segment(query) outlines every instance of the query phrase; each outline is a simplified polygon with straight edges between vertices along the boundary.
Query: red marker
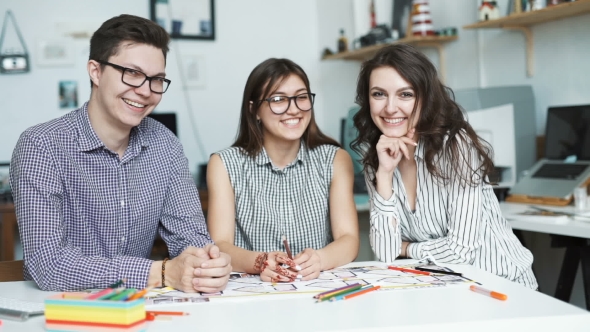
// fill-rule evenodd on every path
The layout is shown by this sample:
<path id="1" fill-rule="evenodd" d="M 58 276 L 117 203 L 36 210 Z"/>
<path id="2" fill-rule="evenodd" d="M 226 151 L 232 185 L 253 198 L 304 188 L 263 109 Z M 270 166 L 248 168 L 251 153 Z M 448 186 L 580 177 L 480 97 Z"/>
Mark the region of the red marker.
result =
<path id="1" fill-rule="evenodd" d="M 432 273 L 428 272 L 422 271 L 406 268 L 397 267 L 393 266 L 388 266 L 388 269 L 404 272 L 422 275 L 429 275 Z"/>

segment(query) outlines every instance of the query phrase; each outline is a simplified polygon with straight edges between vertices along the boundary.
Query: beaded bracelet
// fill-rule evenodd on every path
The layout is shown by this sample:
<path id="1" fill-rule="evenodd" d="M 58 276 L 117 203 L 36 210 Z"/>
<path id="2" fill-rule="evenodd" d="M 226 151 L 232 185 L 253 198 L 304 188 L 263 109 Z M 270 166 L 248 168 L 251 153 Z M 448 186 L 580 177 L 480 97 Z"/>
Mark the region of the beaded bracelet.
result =
<path id="1" fill-rule="evenodd" d="M 161 274 L 162 280 L 162 287 L 166 287 L 165 284 L 165 265 L 168 260 L 168 258 L 164 258 L 162 265 L 162 270 Z"/>

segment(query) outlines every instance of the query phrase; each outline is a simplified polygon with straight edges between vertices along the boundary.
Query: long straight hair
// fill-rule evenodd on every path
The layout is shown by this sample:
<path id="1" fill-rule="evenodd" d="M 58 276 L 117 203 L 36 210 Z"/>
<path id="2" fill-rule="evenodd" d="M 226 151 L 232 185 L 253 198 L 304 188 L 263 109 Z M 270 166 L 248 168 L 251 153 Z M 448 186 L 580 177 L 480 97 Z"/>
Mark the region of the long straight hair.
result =
<path id="1" fill-rule="evenodd" d="M 304 82 L 307 92 L 311 93 L 309 80 L 306 74 L 300 66 L 288 59 L 270 58 L 261 63 L 253 69 L 247 80 L 243 95 L 240 120 L 238 133 L 235 142 L 231 145 L 235 147 L 240 147 L 251 157 L 255 157 L 262 150 L 263 144 L 263 138 L 262 125 L 257 122 L 256 116 L 257 112 L 261 105 L 263 99 L 270 97 L 287 78 L 292 75 L 296 75 Z M 314 109 L 312 107 L 310 121 L 306 129 L 303 134 L 302 139 L 307 148 L 311 149 L 324 144 L 334 145 L 340 147 L 339 143 L 321 132 L 315 121 Z"/>

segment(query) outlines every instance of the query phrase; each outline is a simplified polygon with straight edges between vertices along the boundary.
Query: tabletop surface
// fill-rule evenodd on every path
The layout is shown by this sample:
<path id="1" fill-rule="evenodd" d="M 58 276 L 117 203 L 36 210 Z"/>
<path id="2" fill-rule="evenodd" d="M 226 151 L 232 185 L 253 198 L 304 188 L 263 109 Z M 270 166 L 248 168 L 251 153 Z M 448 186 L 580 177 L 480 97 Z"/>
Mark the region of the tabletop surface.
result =
<path id="1" fill-rule="evenodd" d="M 344 301 L 316 303 L 311 294 L 288 294 L 214 299 L 207 303 L 167 305 L 157 309 L 190 312 L 189 316 L 175 317 L 171 320 L 149 322 L 147 331 L 182 331 L 187 330 L 214 331 L 375 331 L 390 331 L 394 327 L 406 327 L 416 331 L 453 331 L 469 329 L 497 331 L 501 329 L 531 331 L 536 327 L 539 331 L 552 328 L 570 331 L 587 331 L 590 324 L 590 314 L 584 310 L 470 266 L 441 264 L 449 267 L 480 283 L 487 288 L 507 295 L 509 300 L 501 301 L 470 291 L 467 284 L 450 285 L 445 287 L 378 291 Z M 0 295 L 5 297 L 36 302 L 41 302 L 53 293 L 40 291 L 32 282 L 0 282 Z M 4 321 L 0 331 L 44 331 L 44 316 L 31 318 L 26 322 Z M 348 266 L 360 266 L 370 264 L 384 264 L 373 262 L 356 262 Z M 400 260 L 395 263 L 408 264 L 409 260 Z"/>
<path id="2" fill-rule="evenodd" d="M 530 204 L 513 203 L 505 202 L 501 202 L 500 205 L 503 215 L 507 218 L 514 229 L 569 236 L 586 238 L 590 238 L 590 221 L 584 221 L 573 218 L 567 218 L 564 222 L 563 220 L 557 221 L 551 218 L 545 218 L 541 216 L 533 218 L 528 217 L 524 218 L 519 218 L 516 214 L 530 209 Z M 541 207 L 557 211 L 562 211 L 571 213 L 574 212 L 574 207 L 570 206 L 562 207 L 543 206 L 539 205 Z"/>

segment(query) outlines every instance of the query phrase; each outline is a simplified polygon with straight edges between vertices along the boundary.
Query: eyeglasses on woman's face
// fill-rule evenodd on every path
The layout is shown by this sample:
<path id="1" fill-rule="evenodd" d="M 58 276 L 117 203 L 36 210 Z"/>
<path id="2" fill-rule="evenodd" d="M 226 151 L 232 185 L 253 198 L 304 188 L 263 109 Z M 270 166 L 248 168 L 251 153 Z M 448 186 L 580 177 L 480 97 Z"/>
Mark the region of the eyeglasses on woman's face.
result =
<path id="1" fill-rule="evenodd" d="M 267 101 L 270 108 L 273 113 L 279 115 L 284 114 L 289 108 L 292 100 L 294 101 L 295 105 L 299 110 L 304 111 L 308 111 L 312 109 L 315 97 L 315 93 L 304 93 L 294 96 L 284 96 L 280 95 L 274 96 L 261 100 L 260 102 Z"/>

